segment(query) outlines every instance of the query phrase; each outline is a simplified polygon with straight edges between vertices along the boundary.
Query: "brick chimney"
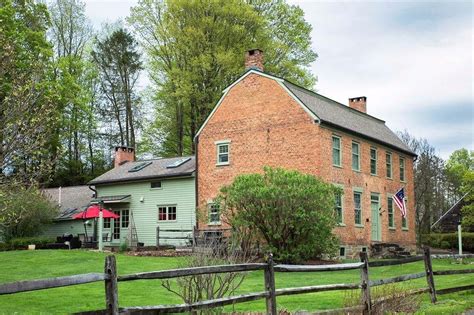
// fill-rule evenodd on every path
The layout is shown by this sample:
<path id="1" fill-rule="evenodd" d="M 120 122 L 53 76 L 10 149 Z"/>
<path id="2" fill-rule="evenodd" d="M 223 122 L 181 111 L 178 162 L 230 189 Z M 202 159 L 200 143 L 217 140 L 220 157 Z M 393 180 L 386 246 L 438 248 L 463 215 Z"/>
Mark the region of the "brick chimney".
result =
<path id="1" fill-rule="evenodd" d="M 245 70 L 253 69 L 258 70 L 263 72 L 263 51 L 259 49 L 254 49 L 247 51 L 245 54 Z"/>
<path id="2" fill-rule="evenodd" d="M 367 97 L 363 96 L 359 97 L 351 98 L 349 98 L 349 107 L 350 107 L 364 113 L 367 113 Z"/>
<path id="3" fill-rule="evenodd" d="M 129 162 L 135 161 L 135 152 L 134 148 L 123 146 L 122 146 L 115 147 L 115 149 L 114 168 L 124 164 L 124 163 Z"/>

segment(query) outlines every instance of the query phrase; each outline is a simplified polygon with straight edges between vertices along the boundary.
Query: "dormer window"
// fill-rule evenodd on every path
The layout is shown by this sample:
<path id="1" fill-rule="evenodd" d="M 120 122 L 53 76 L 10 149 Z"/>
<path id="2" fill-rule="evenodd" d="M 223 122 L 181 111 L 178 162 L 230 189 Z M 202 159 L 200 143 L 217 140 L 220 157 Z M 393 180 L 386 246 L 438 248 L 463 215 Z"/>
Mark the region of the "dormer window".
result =
<path id="1" fill-rule="evenodd" d="M 230 163 L 230 140 L 225 140 L 223 141 L 218 141 L 216 142 L 217 156 L 217 161 L 216 165 L 229 165 Z"/>

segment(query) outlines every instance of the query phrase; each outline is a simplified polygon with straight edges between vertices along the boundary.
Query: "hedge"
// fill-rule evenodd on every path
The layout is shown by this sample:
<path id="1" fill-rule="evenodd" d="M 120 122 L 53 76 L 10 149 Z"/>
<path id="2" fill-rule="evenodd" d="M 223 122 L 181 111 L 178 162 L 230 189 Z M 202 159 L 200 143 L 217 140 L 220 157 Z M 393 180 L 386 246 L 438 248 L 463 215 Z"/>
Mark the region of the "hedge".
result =
<path id="1" fill-rule="evenodd" d="M 45 247 L 48 244 L 54 243 L 56 242 L 54 238 L 42 237 L 26 237 L 24 238 L 16 238 L 12 239 L 8 242 L 4 243 L 0 243 L 0 251 L 13 250 L 23 249 L 27 249 L 29 244 L 35 244 L 37 248 Z"/>
<path id="2" fill-rule="evenodd" d="M 422 245 L 427 245 L 431 247 L 437 248 L 450 249 L 458 249 L 458 233 L 433 233 L 431 234 L 422 234 L 421 241 Z M 463 250 L 468 251 L 474 252 L 474 233 L 464 232 L 462 234 L 462 240 Z"/>

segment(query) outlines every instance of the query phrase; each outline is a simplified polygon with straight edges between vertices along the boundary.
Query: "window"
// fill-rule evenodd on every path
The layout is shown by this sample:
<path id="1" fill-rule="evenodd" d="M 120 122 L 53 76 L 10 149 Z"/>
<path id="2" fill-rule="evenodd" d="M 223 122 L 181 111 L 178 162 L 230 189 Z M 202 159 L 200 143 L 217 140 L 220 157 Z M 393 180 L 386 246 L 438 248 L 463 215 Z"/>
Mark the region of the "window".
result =
<path id="1" fill-rule="evenodd" d="M 405 181 L 405 159 L 402 157 L 400 157 L 399 165 L 400 171 L 400 181 Z"/>
<path id="2" fill-rule="evenodd" d="M 354 197 L 354 212 L 355 210 L 354 216 L 354 220 L 356 225 L 362 225 L 362 218 L 361 199 L 361 193 L 359 192 L 354 192 L 353 199 Z"/>
<path id="3" fill-rule="evenodd" d="M 175 221 L 177 218 L 177 207 L 175 206 L 159 206 L 158 209 L 158 220 L 161 221 Z"/>
<path id="4" fill-rule="evenodd" d="M 219 224 L 220 222 L 220 208 L 219 204 L 213 203 L 212 203 L 208 205 L 209 209 L 209 223 L 214 224 Z"/>
<path id="5" fill-rule="evenodd" d="M 229 159 L 230 143 L 228 142 L 218 142 L 216 143 L 217 147 L 217 165 L 228 165 L 229 163 Z"/>
<path id="6" fill-rule="evenodd" d="M 160 181 L 155 181 L 150 183 L 150 188 L 155 189 L 161 189 L 162 187 L 162 182 Z"/>
<path id="7" fill-rule="evenodd" d="M 337 136 L 333 136 L 332 139 L 332 149 L 333 165 L 338 166 L 342 166 L 342 161 L 341 150 L 341 138 Z"/>
<path id="8" fill-rule="evenodd" d="M 355 142 L 352 142 L 352 169 L 358 171 L 360 170 L 360 147 L 359 143 Z"/>
<path id="9" fill-rule="evenodd" d="M 109 218 L 103 218 L 103 228 L 106 229 L 110 229 L 111 225 L 111 219 Z"/>
<path id="10" fill-rule="evenodd" d="M 392 178 L 392 154 L 388 152 L 386 154 L 386 177 L 388 178 Z"/>
<path id="11" fill-rule="evenodd" d="M 335 199 L 335 212 L 337 223 L 342 224 L 343 224 L 343 217 L 342 198 L 342 194 L 338 193 L 340 194 L 336 194 Z"/>
<path id="12" fill-rule="evenodd" d="M 346 254 L 345 249 L 345 247 L 340 247 L 340 251 L 339 253 L 341 258 L 345 258 Z"/>
<path id="13" fill-rule="evenodd" d="M 388 221 L 389 228 L 395 228 L 394 217 L 394 212 L 393 201 L 392 197 L 388 197 L 387 200 Z"/>
<path id="14" fill-rule="evenodd" d="M 407 220 L 407 218 L 406 217 L 402 217 L 402 228 L 404 229 L 408 229 Z"/>
<path id="15" fill-rule="evenodd" d="M 129 224 L 129 211 L 128 209 L 126 210 L 122 210 L 120 215 L 121 225 L 122 228 L 128 228 Z"/>
<path id="16" fill-rule="evenodd" d="M 371 175 L 377 175 L 377 149 L 373 147 L 371 147 L 370 152 L 370 171 Z"/>
<path id="17" fill-rule="evenodd" d="M 408 226 L 407 217 L 403 217 L 402 215 L 402 229 L 407 230 L 408 228 Z M 405 202 L 407 214 L 408 216 L 409 209 L 408 211 L 407 198 L 405 198 L 404 202 Z"/>

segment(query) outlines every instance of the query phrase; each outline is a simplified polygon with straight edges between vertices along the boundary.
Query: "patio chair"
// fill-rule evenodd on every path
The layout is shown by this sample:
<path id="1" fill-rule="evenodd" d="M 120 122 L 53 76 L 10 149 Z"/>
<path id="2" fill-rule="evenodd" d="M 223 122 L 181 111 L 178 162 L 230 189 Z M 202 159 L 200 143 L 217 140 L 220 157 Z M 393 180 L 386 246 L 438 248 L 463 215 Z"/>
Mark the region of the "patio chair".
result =
<path id="1" fill-rule="evenodd" d="M 102 240 L 105 242 L 109 242 L 111 241 L 109 236 L 111 235 L 107 232 L 106 233 L 102 233 Z"/>

